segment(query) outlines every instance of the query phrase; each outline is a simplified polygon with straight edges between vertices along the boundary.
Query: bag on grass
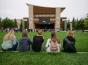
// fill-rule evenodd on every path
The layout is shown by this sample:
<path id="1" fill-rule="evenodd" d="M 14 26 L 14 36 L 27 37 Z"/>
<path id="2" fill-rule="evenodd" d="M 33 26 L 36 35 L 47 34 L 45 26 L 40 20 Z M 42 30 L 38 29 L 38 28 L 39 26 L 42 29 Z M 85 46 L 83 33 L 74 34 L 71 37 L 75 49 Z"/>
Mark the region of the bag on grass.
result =
<path id="1" fill-rule="evenodd" d="M 58 49 L 57 43 L 58 45 L 57 41 L 55 42 L 54 43 L 51 39 L 50 44 L 50 50 L 53 51 L 57 51 Z"/>

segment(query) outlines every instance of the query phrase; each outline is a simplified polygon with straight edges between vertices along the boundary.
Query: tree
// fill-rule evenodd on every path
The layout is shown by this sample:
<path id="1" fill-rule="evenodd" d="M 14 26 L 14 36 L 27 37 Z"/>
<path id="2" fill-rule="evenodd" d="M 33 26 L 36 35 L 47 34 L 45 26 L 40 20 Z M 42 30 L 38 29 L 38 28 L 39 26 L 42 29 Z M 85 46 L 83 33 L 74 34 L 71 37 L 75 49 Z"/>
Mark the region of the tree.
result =
<path id="1" fill-rule="evenodd" d="M 14 21 L 9 19 L 10 18 L 6 18 L 2 20 L 2 26 L 4 29 L 9 28 L 10 28 L 10 29 L 15 27 L 15 22 Z"/>
<path id="2" fill-rule="evenodd" d="M 78 26 L 79 20 L 77 18 L 75 24 L 75 29 L 78 30 Z"/>
<path id="3" fill-rule="evenodd" d="M 0 31 L 2 28 L 2 19 L 0 17 Z"/>
<path id="4" fill-rule="evenodd" d="M 84 26 L 84 19 L 81 19 L 80 22 L 80 27 L 83 32 L 84 32 L 85 27 Z"/>
<path id="5" fill-rule="evenodd" d="M 80 19 L 80 20 L 77 19 L 75 24 L 75 28 L 76 30 L 80 30 L 84 31 L 84 19 Z"/>
<path id="6" fill-rule="evenodd" d="M 74 31 L 76 28 L 76 19 L 74 17 L 72 21 L 72 27 Z"/>
<path id="7" fill-rule="evenodd" d="M 2 27 L 2 21 L 0 17 L 0 30 Z"/>
<path id="8" fill-rule="evenodd" d="M 84 33 L 84 20 L 82 19 L 81 18 L 79 22 L 80 26 L 79 24 L 80 31 L 81 29 Z"/>
<path id="9" fill-rule="evenodd" d="M 68 21 L 67 24 L 67 30 L 70 30 L 70 21 Z"/>
<path id="10" fill-rule="evenodd" d="M 17 27 L 17 21 L 18 20 L 14 19 L 14 23 L 16 25 L 14 25 L 16 29 Z"/>
<path id="11" fill-rule="evenodd" d="M 84 25 L 85 29 L 87 29 L 88 31 L 88 15 L 84 20 Z"/>
<path id="12" fill-rule="evenodd" d="M 28 21 L 24 21 L 24 28 L 27 29 L 29 28 L 29 24 Z"/>
<path id="13" fill-rule="evenodd" d="M 21 19 L 20 30 L 21 32 L 23 29 L 23 21 Z"/>

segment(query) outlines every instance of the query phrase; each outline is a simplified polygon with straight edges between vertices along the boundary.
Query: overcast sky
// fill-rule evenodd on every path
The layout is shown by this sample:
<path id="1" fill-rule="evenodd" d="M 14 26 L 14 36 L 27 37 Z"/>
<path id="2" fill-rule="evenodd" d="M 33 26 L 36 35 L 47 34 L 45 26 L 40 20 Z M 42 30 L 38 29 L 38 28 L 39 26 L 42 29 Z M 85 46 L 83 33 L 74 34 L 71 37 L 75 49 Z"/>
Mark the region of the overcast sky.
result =
<path id="1" fill-rule="evenodd" d="M 64 16 L 68 18 L 68 19 L 72 19 L 73 17 L 77 18 L 81 18 L 85 17 L 88 12 L 88 0 L 0 0 L 0 17 L 5 18 L 5 17 L 14 18 L 19 18 L 28 17 L 28 8 L 26 4 L 27 3 L 31 3 L 32 4 L 44 6 L 53 7 L 65 7 L 66 9 L 62 12 L 61 16 Z"/>

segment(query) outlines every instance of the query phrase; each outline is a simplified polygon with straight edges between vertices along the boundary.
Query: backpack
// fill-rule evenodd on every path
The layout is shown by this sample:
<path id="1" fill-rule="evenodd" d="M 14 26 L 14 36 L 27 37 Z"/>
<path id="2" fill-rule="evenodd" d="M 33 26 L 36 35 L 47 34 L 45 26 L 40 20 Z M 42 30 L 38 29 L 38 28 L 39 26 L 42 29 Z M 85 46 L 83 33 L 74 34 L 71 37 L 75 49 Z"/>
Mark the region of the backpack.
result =
<path id="1" fill-rule="evenodd" d="M 30 48 L 29 47 L 28 39 L 22 39 L 19 44 L 19 47 L 20 51 L 26 51 Z"/>
<path id="2" fill-rule="evenodd" d="M 57 41 L 55 42 L 54 43 L 51 39 L 50 44 L 50 50 L 53 51 L 57 51 L 58 49 L 57 43 L 58 45 Z"/>
<path id="3" fill-rule="evenodd" d="M 67 44 L 69 49 L 73 52 L 76 52 L 76 49 L 74 45 L 74 42 L 70 41 L 66 38 L 65 40 L 66 40 L 68 44 Z"/>

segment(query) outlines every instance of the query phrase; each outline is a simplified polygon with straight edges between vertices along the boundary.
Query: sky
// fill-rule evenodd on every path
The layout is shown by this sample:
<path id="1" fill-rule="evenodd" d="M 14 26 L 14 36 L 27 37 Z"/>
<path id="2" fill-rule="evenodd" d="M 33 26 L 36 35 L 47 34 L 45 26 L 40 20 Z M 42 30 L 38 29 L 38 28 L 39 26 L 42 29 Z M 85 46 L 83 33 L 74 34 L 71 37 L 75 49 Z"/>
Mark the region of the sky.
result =
<path id="1" fill-rule="evenodd" d="M 48 7 L 46 6 L 51 7 L 65 7 L 65 10 L 61 13 L 61 17 L 68 17 L 66 18 L 71 20 L 73 17 L 77 18 L 81 19 L 79 18 L 84 18 L 88 13 L 88 0 L 0 0 L 0 17 L 5 18 L 5 17 L 12 18 L 19 18 L 28 17 L 28 6 L 26 5 L 27 3 L 36 5 L 43 6 Z"/>

